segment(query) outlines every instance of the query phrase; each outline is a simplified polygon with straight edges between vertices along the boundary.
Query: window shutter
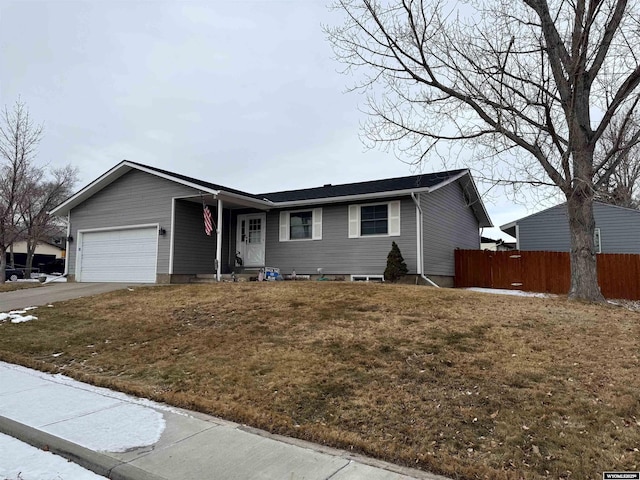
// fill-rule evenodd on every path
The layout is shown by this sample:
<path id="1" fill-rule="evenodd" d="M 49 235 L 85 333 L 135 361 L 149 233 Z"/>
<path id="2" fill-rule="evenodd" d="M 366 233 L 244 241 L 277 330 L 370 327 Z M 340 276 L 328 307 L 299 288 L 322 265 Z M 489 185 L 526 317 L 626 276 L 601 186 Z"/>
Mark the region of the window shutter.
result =
<path id="1" fill-rule="evenodd" d="M 388 203 L 388 234 L 391 236 L 400 236 L 400 201 L 393 201 Z"/>
<path id="2" fill-rule="evenodd" d="M 360 233 L 360 205 L 350 205 L 348 208 L 349 215 L 348 236 L 350 238 L 355 238 L 359 237 Z"/>
<path id="3" fill-rule="evenodd" d="M 279 241 L 285 241 L 289 240 L 289 213 L 281 210 L 280 215 Z"/>
<path id="4" fill-rule="evenodd" d="M 322 208 L 315 208 L 312 212 L 312 240 L 322 240 Z"/>

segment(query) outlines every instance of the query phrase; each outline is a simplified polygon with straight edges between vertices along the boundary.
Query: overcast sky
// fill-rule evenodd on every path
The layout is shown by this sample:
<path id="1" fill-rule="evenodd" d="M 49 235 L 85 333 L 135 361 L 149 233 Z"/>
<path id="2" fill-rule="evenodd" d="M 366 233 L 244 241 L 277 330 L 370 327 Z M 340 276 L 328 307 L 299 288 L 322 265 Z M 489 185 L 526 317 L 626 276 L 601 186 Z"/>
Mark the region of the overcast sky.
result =
<path id="1" fill-rule="evenodd" d="M 254 1 L 82 0 L 64 1 L 0 0 L 0 105 L 12 105 L 20 95 L 35 120 L 46 125 L 38 160 L 55 165 L 71 164 L 78 167 L 82 187 L 125 158 L 252 193 L 379 179 L 420 173 L 388 152 L 365 149 L 359 137 L 363 100 L 357 93 L 344 93 L 351 82 L 334 59 L 321 24 L 340 24 L 340 13 L 327 9 L 327 0 Z M 503 200 L 485 204 L 496 227 L 532 212 Z M 443 170 L 439 161 L 422 166 L 424 172 Z M 499 229 L 485 229 L 484 234 L 498 239 Z"/>

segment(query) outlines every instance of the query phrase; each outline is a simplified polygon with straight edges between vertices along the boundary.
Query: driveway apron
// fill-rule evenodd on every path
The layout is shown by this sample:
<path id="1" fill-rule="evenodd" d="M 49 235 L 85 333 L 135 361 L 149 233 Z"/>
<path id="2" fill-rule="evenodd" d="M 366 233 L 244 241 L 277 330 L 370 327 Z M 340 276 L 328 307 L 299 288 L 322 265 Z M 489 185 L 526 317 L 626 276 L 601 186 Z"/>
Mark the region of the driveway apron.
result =
<path id="1" fill-rule="evenodd" d="M 32 288 L 0 293 L 0 312 L 6 312 L 31 306 L 41 306 L 72 299 L 96 295 L 129 287 L 129 284 L 119 283 L 64 283 L 52 282 L 37 288 Z M 138 284 L 130 288 L 136 288 L 142 286 Z"/>

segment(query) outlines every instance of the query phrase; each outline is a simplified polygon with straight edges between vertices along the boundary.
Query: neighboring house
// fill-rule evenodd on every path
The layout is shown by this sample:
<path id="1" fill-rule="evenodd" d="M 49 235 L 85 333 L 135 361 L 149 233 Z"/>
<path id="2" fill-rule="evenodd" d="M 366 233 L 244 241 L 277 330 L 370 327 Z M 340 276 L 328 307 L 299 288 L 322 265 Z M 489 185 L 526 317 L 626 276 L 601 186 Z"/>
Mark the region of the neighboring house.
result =
<path id="1" fill-rule="evenodd" d="M 566 203 L 564 203 L 504 225 L 500 227 L 502 231 L 516 238 L 517 248 L 521 250 L 534 251 L 570 251 L 570 241 L 569 224 Z M 627 253 L 640 254 L 640 211 L 599 202 L 594 202 L 595 233 L 594 238 L 596 253 Z"/>
<path id="2" fill-rule="evenodd" d="M 386 266 L 386 258 L 394 240 L 400 248 L 411 275 L 428 276 L 436 282 L 451 285 L 454 272 L 454 252 L 455 248 L 478 249 L 480 245 L 479 229 L 492 225 L 468 169 L 406 177 L 255 195 L 129 161 L 123 161 L 54 209 L 52 214 L 68 216 L 67 272 L 72 280 L 84 282 L 107 281 L 116 282 L 173 283 L 186 282 L 199 274 L 214 274 L 218 280 L 224 274 L 257 271 L 264 267 L 276 267 L 284 274 L 316 275 L 320 267 L 323 274 L 359 279 L 382 275 Z M 203 203 L 210 208 L 215 226 L 211 237 L 204 233 Z"/>
<path id="3" fill-rule="evenodd" d="M 515 242 L 505 242 L 504 240 L 500 239 L 495 240 L 487 237 L 481 236 L 481 247 L 479 247 L 483 250 L 498 251 L 505 251 L 516 250 Z"/>
<path id="4" fill-rule="evenodd" d="M 65 254 L 65 243 L 64 238 L 57 238 L 52 238 L 45 242 L 41 242 L 36 246 L 32 266 L 36 268 L 39 264 L 48 263 L 60 258 L 64 258 Z M 26 241 L 18 241 L 13 244 L 12 248 L 16 265 L 26 265 L 27 249 Z M 10 251 L 8 248 L 7 253 L 7 262 L 10 262 Z"/>

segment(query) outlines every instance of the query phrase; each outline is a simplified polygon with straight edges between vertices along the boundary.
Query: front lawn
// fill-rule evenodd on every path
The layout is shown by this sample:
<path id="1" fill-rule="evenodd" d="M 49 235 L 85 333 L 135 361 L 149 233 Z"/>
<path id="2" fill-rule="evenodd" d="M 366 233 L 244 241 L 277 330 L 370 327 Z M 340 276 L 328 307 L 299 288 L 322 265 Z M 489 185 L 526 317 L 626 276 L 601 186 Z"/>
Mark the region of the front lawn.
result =
<path id="1" fill-rule="evenodd" d="M 32 312 L 40 319 L 22 324 L 0 323 L 0 358 L 186 407 L 283 434 L 343 448 L 456 478 L 477 479 L 602 478 L 602 470 L 638 470 L 640 463 L 640 314 L 621 308 L 569 303 L 565 300 L 515 297 L 424 287 L 336 282 L 277 282 L 139 288 L 61 303 Z"/>

